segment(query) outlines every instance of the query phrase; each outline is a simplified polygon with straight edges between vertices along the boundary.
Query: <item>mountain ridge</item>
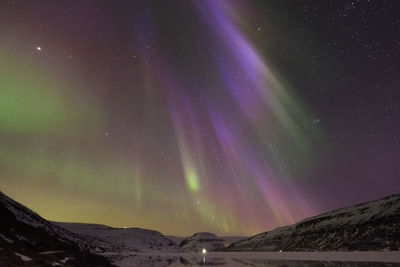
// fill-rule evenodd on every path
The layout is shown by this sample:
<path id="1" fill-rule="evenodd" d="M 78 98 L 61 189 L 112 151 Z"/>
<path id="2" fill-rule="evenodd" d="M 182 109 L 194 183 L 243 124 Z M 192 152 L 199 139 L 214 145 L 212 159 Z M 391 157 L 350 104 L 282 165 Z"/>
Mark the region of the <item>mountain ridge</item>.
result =
<path id="1" fill-rule="evenodd" d="M 231 244 L 227 249 L 231 251 L 314 251 L 341 250 L 347 251 L 360 250 L 400 250 L 400 194 L 395 194 L 380 199 L 357 204 L 343 208 L 337 209 L 304 219 L 294 224 L 277 228 L 271 231 L 264 232 L 248 238 L 240 240 Z"/>
<path id="2" fill-rule="evenodd" d="M 172 241 L 166 237 L 160 232 L 153 230 L 134 227 L 128 228 L 117 228 L 99 224 L 78 223 L 52 222 L 56 225 L 69 231 L 80 235 L 87 236 L 97 239 L 103 240 L 118 248 L 119 251 L 158 251 L 162 250 L 172 252 L 180 251 L 179 247 Z"/>

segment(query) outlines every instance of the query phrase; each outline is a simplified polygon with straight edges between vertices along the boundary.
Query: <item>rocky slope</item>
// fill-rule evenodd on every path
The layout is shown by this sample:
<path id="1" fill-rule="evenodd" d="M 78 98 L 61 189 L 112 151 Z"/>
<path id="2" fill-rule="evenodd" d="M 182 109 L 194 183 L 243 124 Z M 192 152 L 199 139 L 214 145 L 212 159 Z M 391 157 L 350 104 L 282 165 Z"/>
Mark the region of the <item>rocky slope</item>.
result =
<path id="1" fill-rule="evenodd" d="M 181 241 L 179 246 L 184 250 L 189 251 L 193 251 L 197 252 L 202 250 L 204 248 L 208 251 L 213 251 L 224 247 L 224 241 L 220 238 L 215 235 L 215 234 L 204 232 L 200 232 L 186 238 Z"/>
<path id="2" fill-rule="evenodd" d="M 111 266 L 111 264 L 103 257 L 92 254 L 89 250 L 94 248 L 92 244 L 100 245 L 101 241 L 98 243 L 89 241 L 78 235 L 58 227 L 46 220 L 24 206 L 16 202 L 0 192 L 0 266 L 54 266 L 58 265 L 69 266 L 76 266 L 78 261 L 80 266 Z"/>
<path id="3" fill-rule="evenodd" d="M 230 245 L 227 249 L 233 251 L 329 251 L 340 250 L 344 251 L 361 250 L 400 250 L 400 194 L 378 200 L 360 204 L 353 206 L 336 210 L 303 220 L 298 223 L 289 226 L 278 228 L 272 231 L 262 233 L 246 239 L 241 240 Z"/>

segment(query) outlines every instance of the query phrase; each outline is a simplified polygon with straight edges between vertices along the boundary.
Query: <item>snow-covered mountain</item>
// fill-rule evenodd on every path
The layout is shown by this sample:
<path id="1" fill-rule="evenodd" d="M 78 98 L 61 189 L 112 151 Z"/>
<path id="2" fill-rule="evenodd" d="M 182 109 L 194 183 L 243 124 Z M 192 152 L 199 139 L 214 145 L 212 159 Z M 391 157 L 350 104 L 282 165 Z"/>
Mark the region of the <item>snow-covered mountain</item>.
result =
<path id="1" fill-rule="evenodd" d="M 69 231 L 80 235 L 87 236 L 107 242 L 115 248 L 116 246 L 121 252 L 144 251 L 154 251 L 177 252 L 182 250 L 173 242 L 157 231 L 138 228 L 115 228 L 103 225 L 78 223 L 67 223 L 53 222 L 53 223 Z"/>
<path id="2" fill-rule="evenodd" d="M 349 207 L 336 210 L 306 219 L 295 224 L 278 228 L 272 231 L 262 233 L 246 239 L 241 240 L 230 245 L 227 249 L 233 251 L 317 251 L 340 250 L 344 251 L 359 250 L 400 250 L 400 193 L 378 200 L 364 203 Z"/>
<path id="3" fill-rule="evenodd" d="M 222 239 L 224 247 L 226 247 L 233 243 L 245 238 L 247 238 L 244 236 L 220 236 L 219 239 Z M 165 236 L 176 244 L 180 244 L 181 241 L 187 238 L 188 237 L 182 237 L 170 235 L 167 235 Z"/>
<path id="4" fill-rule="evenodd" d="M 188 251 L 192 251 L 196 252 L 200 251 L 204 248 L 208 251 L 213 251 L 224 247 L 224 241 L 220 238 L 215 235 L 216 234 L 205 232 L 200 232 L 186 238 L 181 241 L 179 246 L 184 250 Z"/>
<path id="5" fill-rule="evenodd" d="M 99 245 L 102 242 L 97 243 L 87 239 L 54 225 L 29 209 L 22 205 L 16 202 L 0 192 L 0 266 L 29 266 L 74 265 L 77 261 L 82 266 L 110 266 L 107 260 L 103 257 L 92 254 L 89 250 L 94 248 L 93 244 Z"/>

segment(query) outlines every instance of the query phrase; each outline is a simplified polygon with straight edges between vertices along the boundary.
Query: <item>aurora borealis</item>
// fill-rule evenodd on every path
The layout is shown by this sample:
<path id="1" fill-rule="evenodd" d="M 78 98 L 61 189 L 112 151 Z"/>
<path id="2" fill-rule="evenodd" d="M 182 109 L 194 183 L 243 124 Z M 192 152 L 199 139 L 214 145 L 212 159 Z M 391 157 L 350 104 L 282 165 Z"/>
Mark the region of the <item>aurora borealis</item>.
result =
<path id="1" fill-rule="evenodd" d="M 292 223 L 318 213 L 400 192 L 400 124 L 399 95 L 400 77 L 400 40 L 399 1 L 230 1 L 226 0 L 178 1 L 4 1 L 0 3 L 0 189 L 49 220 L 98 223 L 121 227 L 140 227 L 158 230 L 166 234 L 187 235 L 201 230 L 227 235 L 249 235 Z"/>

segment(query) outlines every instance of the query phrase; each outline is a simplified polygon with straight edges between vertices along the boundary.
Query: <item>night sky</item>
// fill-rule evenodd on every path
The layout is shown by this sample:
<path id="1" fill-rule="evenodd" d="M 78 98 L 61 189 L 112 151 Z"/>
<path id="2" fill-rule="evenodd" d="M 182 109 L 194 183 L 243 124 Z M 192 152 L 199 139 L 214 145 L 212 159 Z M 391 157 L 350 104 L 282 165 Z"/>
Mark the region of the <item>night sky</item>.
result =
<path id="1" fill-rule="evenodd" d="M 400 1 L 291 1 L 287 0 L 239 1 L 234 0 L 136 1 L 31 1 L 0 1 L 0 190 L 50 220 L 99 223 L 120 227 L 140 227 L 158 230 L 166 234 L 189 235 L 202 230 L 224 235 L 250 235 L 288 224 L 319 213 L 400 192 Z"/>

